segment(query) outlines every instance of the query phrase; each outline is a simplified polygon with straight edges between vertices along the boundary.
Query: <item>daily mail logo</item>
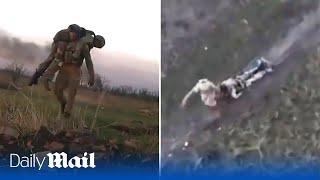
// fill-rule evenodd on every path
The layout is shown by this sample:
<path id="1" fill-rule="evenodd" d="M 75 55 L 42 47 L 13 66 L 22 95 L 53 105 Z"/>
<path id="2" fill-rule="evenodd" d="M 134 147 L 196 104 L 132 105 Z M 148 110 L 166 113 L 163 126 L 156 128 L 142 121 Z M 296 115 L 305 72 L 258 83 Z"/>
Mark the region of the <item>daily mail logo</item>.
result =
<path id="1" fill-rule="evenodd" d="M 40 170 L 44 167 L 46 160 L 48 163 L 47 167 L 52 168 L 94 168 L 96 167 L 95 162 L 95 154 L 93 153 L 88 154 L 87 152 L 84 153 L 82 157 L 75 156 L 69 159 L 68 155 L 64 152 L 59 153 L 55 152 L 57 153 L 49 153 L 45 156 L 41 158 L 36 156 L 35 154 L 31 154 L 30 157 L 24 156 L 21 157 L 17 154 L 10 154 L 10 167 L 13 168 L 38 168 L 38 170 Z"/>

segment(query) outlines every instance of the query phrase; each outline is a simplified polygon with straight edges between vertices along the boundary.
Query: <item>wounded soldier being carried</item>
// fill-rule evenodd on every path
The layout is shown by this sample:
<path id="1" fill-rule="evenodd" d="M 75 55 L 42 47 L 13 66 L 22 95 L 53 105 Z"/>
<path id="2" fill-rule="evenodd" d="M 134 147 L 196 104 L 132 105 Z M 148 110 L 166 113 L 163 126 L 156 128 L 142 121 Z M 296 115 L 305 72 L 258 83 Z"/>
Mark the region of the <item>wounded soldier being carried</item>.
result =
<path id="1" fill-rule="evenodd" d="M 189 98 L 196 93 L 200 93 L 201 99 L 205 105 L 212 107 L 216 106 L 218 97 L 238 99 L 246 88 L 251 86 L 253 82 L 254 82 L 262 78 L 266 74 L 272 72 L 272 66 L 270 62 L 263 57 L 255 59 L 249 63 L 249 64 L 240 74 L 223 81 L 217 86 L 213 83 L 207 79 L 200 79 L 196 85 L 189 91 L 182 101 L 181 106 L 185 107 Z"/>

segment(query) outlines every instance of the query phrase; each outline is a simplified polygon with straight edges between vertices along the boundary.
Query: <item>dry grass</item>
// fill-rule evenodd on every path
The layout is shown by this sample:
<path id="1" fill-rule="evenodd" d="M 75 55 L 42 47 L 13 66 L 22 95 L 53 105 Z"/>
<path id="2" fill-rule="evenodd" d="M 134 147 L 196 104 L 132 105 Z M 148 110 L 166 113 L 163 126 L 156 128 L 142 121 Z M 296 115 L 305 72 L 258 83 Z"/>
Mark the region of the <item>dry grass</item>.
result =
<path id="1" fill-rule="evenodd" d="M 153 154 L 158 152 L 158 133 L 142 135 L 135 135 L 123 132 L 110 128 L 111 125 L 124 124 L 128 125 L 132 128 L 141 127 L 151 127 L 158 126 L 158 102 L 148 102 L 132 98 L 119 97 L 108 94 L 102 94 L 84 89 L 80 89 L 76 98 L 76 102 L 71 119 L 66 119 L 61 116 L 59 112 L 59 105 L 52 92 L 46 92 L 41 86 L 31 87 L 24 86 L 21 91 L 15 91 L 0 89 L 0 126 L 7 126 L 14 127 L 21 135 L 36 131 L 41 126 L 45 126 L 54 133 L 62 129 L 70 128 L 80 130 L 88 127 L 102 139 L 110 140 L 124 143 L 129 138 L 135 145 L 134 151 L 144 153 L 149 153 Z M 145 113 L 141 113 L 140 109 L 146 109 L 153 113 L 146 115 Z"/>

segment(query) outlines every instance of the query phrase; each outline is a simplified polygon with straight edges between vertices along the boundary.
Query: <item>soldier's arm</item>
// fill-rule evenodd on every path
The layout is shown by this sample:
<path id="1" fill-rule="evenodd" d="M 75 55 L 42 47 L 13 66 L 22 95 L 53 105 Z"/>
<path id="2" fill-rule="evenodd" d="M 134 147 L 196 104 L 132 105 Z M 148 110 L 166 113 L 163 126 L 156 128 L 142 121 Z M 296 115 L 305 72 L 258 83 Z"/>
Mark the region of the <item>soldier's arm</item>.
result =
<path id="1" fill-rule="evenodd" d="M 188 102 L 188 101 L 192 95 L 193 95 L 199 92 L 198 85 L 197 83 L 184 97 L 182 101 L 180 106 L 183 108 L 187 106 Z"/>
<path id="2" fill-rule="evenodd" d="M 61 60 L 62 60 L 66 49 L 66 44 L 67 46 L 66 42 L 60 41 L 56 43 L 56 47 L 55 58 Z"/>
<path id="3" fill-rule="evenodd" d="M 231 91 L 231 95 L 233 98 L 237 99 L 243 94 L 241 92 L 237 93 L 236 89 L 233 87 Z"/>
<path id="4" fill-rule="evenodd" d="M 86 45 L 83 50 L 84 54 L 85 62 L 86 62 L 86 66 L 88 70 L 89 76 L 89 83 L 88 83 L 91 87 L 94 83 L 94 80 L 95 78 L 93 65 L 90 53 L 90 48 Z"/>
<path id="5" fill-rule="evenodd" d="M 48 64 L 50 64 L 52 62 L 56 55 L 62 55 L 65 48 L 63 49 L 61 48 L 61 44 L 69 41 L 69 34 L 68 30 L 64 29 L 65 30 L 60 30 L 60 31 L 56 33 L 53 39 L 53 42 L 51 46 L 50 54 L 46 60 L 45 62 Z M 45 69 L 43 68 L 38 68 L 41 69 Z"/>

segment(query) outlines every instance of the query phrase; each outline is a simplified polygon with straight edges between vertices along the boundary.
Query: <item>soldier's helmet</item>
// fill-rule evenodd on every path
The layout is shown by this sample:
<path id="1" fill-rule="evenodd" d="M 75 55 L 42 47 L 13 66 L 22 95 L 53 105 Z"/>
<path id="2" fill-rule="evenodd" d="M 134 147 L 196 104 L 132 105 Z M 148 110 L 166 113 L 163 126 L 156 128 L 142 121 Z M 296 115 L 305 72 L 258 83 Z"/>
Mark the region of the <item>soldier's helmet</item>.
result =
<path id="1" fill-rule="evenodd" d="M 70 24 L 72 25 L 69 25 L 68 29 L 72 32 L 74 32 L 78 34 L 81 32 L 81 27 L 79 25 L 75 24 Z"/>
<path id="2" fill-rule="evenodd" d="M 105 44 L 105 40 L 103 36 L 99 35 L 96 35 L 94 38 L 93 43 L 94 47 L 98 48 L 102 48 Z"/>

